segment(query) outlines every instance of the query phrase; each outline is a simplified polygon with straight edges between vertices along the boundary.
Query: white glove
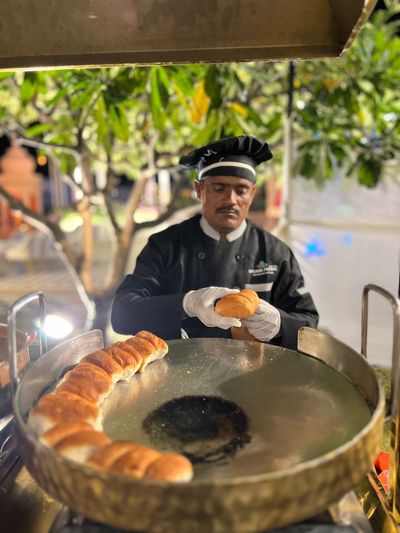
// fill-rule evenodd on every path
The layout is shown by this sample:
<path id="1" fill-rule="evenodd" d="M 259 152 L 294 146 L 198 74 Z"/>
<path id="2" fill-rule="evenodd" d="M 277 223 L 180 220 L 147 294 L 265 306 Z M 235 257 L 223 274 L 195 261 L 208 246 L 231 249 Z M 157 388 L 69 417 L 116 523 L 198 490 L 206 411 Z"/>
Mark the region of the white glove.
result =
<path id="1" fill-rule="evenodd" d="M 260 298 L 260 304 L 255 313 L 249 317 L 242 319 L 242 325 L 246 326 L 250 333 L 260 341 L 268 341 L 277 335 L 280 329 L 281 321 L 281 317 L 279 311 L 273 306 Z"/>
<path id="2" fill-rule="evenodd" d="M 224 317 L 218 314 L 214 309 L 214 305 L 217 300 L 229 294 L 234 294 L 240 291 L 237 289 L 232 289 L 217 287 L 208 287 L 202 289 L 191 291 L 185 294 L 183 301 L 183 309 L 189 317 L 198 317 L 207 327 L 218 327 L 224 329 L 228 329 L 234 326 L 241 327 L 241 323 L 237 318 Z"/>

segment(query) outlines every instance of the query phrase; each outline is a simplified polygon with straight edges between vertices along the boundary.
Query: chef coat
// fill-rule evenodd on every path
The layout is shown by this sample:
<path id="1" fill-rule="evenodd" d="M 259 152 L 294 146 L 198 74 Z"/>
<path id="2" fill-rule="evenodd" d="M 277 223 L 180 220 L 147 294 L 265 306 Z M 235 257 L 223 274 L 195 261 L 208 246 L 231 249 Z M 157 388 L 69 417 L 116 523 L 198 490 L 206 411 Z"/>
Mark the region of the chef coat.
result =
<path id="1" fill-rule="evenodd" d="M 199 319 L 186 317 L 182 307 L 183 298 L 186 292 L 210 286 L 255 290 L 259 296 L 277 308 L 281 316 L 281 327 L 277 336 L 269 342 L 293 349 L 297 347 L 297 333 L 299 328 L 304 326 L 317 327 L 318 315 L 311 296 L 305 288 L 303 277 L 297 262 L 289 247 L 277 238 L 251 222 L 246 220 L 246 228 L 240 237 L 230 242 L 220 242 L 205 234 L 200 226 L 200 214 L 189 219 L 151 236 L 146 246 L 138 256 L 134 273 L 126 276 L 116 293 L 112 308 L 111 320 L 113 329 L 121 334 L 134 334 L 143 329 L 148 330 L 167 340 L 182 337 L 181 328 L 191 337 L 231 337 L 230 330 L 206 327 Z"/>

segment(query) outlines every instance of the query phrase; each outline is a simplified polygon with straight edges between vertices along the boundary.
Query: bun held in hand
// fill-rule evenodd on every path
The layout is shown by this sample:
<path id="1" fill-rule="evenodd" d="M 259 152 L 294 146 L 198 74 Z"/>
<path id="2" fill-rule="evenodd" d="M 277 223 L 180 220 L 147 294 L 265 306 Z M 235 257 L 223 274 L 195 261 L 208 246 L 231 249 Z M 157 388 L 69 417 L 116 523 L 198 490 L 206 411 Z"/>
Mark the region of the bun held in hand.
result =
<path id="1" fill-rule="evenodd" d="M 238 294 L 229 294 L 218 300 L 215 306 L 215 311 L 219 314 L 223 316 L 241 319 L 241 318 L 245 318 L 253 314 L 259 306 L 259 299 L 257 294 L 255 291 L 248 289 L 242 289 Z"/>

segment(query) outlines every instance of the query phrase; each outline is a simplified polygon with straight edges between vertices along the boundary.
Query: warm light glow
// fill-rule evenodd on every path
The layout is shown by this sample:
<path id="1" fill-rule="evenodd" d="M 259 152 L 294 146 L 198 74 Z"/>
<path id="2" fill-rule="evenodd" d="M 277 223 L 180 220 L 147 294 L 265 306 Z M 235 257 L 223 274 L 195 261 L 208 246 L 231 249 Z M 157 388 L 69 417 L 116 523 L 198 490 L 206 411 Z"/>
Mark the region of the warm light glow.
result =
<path id="1" fill-rule="evenodd" d="M 37 157 L 37 161 L 38 165 L 42 166 L 46 165 L 47 161 L 47 159 L 46 155 L 42 154 Z"/>
<path id="2" fill-rule="evenodd" d="M 81 184 L 82 182 L 82 171 L 80 167 L 78 166 L 74 169 L 73 173 L 73 177 L 75 181 L 77 184 Z"/>
<path id="3" fill-rule="evenodd" d="M 47 336 L 56 339 L 62 339 L 68 336 L 73 330 L 73 325 L 66 319 L 57 315 L 48 314 L 46 318 L 43 329 Z"/>

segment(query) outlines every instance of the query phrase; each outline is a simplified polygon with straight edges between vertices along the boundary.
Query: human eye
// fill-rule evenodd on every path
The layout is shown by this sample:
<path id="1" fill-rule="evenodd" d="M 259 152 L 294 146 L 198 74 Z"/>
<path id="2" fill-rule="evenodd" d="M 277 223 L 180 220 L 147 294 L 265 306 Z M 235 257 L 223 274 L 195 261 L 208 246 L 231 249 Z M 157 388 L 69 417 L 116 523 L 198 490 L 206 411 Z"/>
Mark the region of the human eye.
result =
<path id="1" fill-rule="evenodd" d="M 246 187 L 239 187 L 237 190 L 237 194 L 242 197 L 244 197 L 249 193 L 249 189 Z"/>

